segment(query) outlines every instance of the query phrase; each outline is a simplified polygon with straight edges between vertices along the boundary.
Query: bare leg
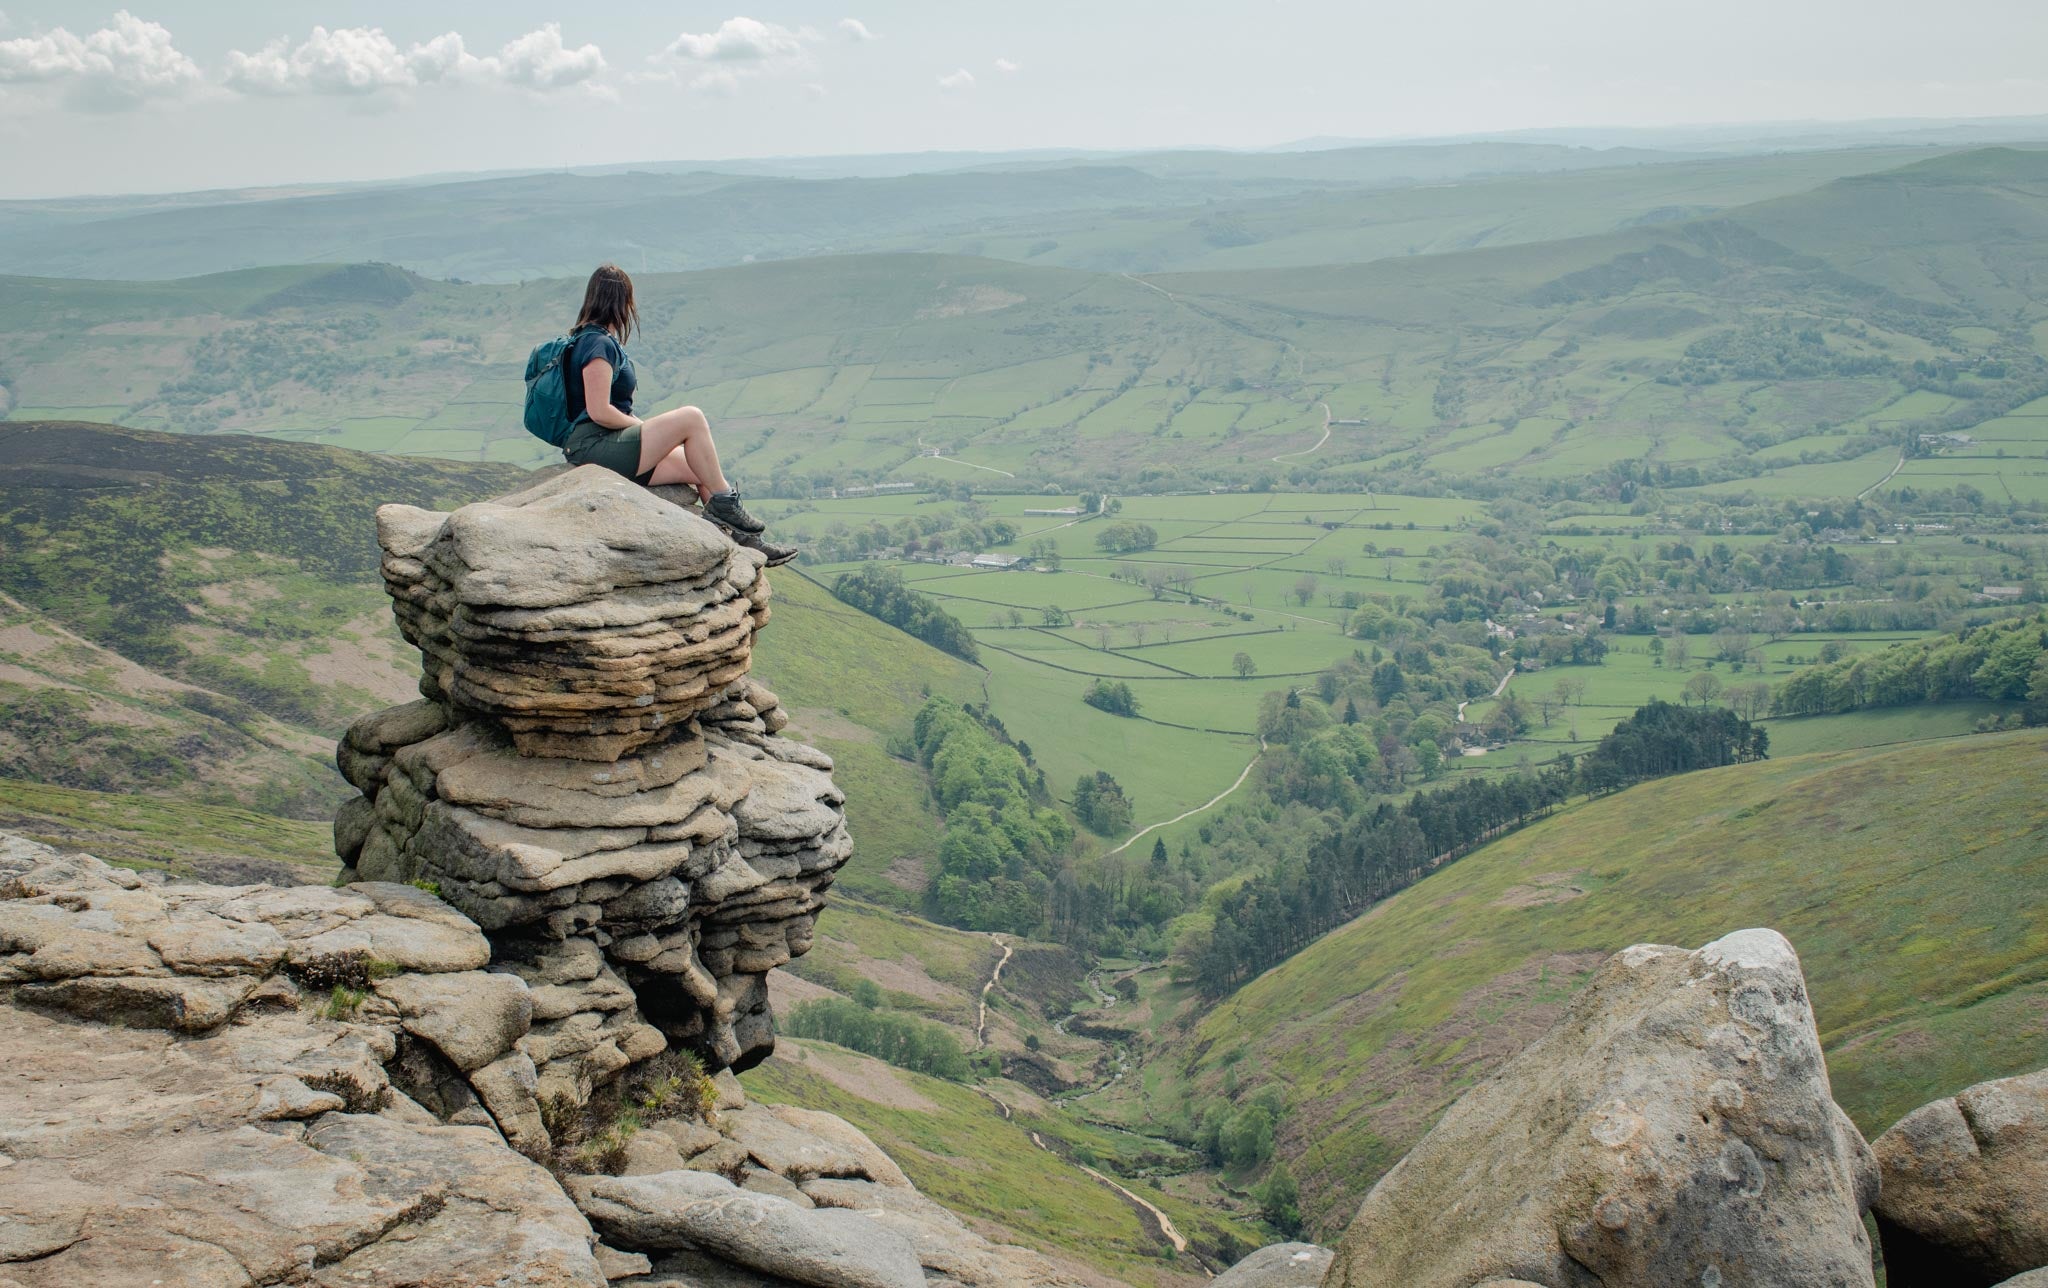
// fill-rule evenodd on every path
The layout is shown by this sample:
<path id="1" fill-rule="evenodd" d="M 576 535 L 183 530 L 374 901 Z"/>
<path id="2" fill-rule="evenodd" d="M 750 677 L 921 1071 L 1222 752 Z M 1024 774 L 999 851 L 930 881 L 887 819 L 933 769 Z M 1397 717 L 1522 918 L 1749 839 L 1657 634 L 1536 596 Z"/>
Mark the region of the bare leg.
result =
<path id="1" fill-rule="evenodd" d="M 729 490 L 705 415 L 696 406 L 684 406 L 643 420 L 641 434 L 640 471 L 656 470 L 656 483 L 689 482 L 706 501 L 711 494 Z M 681 462 L 671 463 L 671 456 L 681 456 Z"/>
<path id="2" fill-rule="evenodd" d="M 666 485 L 677 484 L 690 486 L 699 490 L 701 495 L 703 490 L 699 478 L 689 466 L 684 452 L 680 446 L 673 449 L 655 465 L 650 481 L 651 485 Z"/>

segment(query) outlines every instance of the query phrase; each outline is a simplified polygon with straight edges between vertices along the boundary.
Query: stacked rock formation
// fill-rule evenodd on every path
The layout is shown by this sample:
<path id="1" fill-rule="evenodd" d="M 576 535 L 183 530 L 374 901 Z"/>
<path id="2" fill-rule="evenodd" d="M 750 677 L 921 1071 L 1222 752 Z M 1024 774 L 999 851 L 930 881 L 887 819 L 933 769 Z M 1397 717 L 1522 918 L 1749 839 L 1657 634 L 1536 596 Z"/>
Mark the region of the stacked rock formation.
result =
<path id="1" fill-rule="evenodd" d="M 777 734 L 787 722 L 774 695 L 748 677 L 753 637 L 770 616 L 761 555 L 734 545 L 715 526 L 599 467 L 583 467 L 506 497 L 444 513 L 388 505 L 377 513 L 383 571 L 402 633 L 423 653 L 422 701 L 366 716 L 347 731 L 338 761 L 361 795 L 338 814 L 335 841 L 349 879 L 413 883 L 433 889 L 490 935 L 493 962 L 538 987 L 530 1053 L 541 1098 L 587 1099 L 592 1085 L 668 1043 L 698 1050 L 719 1066 L 745 1069 L 773 1050 L 766 972 L 808 950 L 824 891 L 852 851 L 828 756 Z"/>

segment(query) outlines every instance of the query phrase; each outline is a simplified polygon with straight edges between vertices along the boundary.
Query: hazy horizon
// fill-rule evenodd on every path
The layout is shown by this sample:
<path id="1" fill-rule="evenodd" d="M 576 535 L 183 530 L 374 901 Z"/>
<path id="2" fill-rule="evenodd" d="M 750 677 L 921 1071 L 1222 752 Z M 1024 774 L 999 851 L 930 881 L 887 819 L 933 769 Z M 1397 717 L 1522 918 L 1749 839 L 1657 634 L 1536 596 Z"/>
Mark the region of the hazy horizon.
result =
<path id="1" fill-rule="evenodd" d="M 1372 12 L 1326 0 L 1301 0 L 1255 12 L 1193 12 L 1146 1 L 1108 9 L 1056 3 L 1025 13 L 926 10 L 894 0 L 841 8 L 801 2 L 741 15 L 697 6 L 663 12 L 609 9 L 571 16 L 522 0 L 481 12 L 441 0 L 399 7 L 345 0 L 285 17 L 253 5 L 170 0 L 107 13 L 33 0 L 0 15 L 0 132 L 9 158 L 0 198 L 125 194 L 407 179 L 424 175 L 650 163 L 664 157 L 725 161 L 954 152 L 1271 148 L 1319 138 L 1395 143 L 1544 131 L 1828 127 L 1867 121 L 1947 122 L 2048 115 L 2048 84 L 2030 55 L 2048 41 L 2048 9 L 2007 0 L 1967 0 L 1933 27 L 1916 6 L 1820 0 L 1792 11 L 1748 0 L 1699 25 L 1609 2 L 1569 18 L 1490 0 L 1451 10 Z"/>

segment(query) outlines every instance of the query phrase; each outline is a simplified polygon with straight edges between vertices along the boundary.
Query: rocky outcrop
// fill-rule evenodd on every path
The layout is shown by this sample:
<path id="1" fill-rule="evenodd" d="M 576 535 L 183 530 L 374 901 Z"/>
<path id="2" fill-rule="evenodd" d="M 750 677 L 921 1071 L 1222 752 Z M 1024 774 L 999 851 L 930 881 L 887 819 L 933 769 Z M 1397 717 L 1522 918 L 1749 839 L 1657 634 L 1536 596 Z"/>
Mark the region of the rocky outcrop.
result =
<path id="1" fill-rule="evenodd" d="M 1287 1243 L 1267 1246 L 1253 1253 L 1211 1281 L 1212 1288 L 1317 1288 L 1332 1262 L 1333 1254 L 1329 1249 L 1302 1243 Z"/>
<path id="2" fill-rule="evenodd" d="M 545 1170 L 509 1148 L 473 1094 L 447 1124 L 394 1086 L 391 1071 L 416 1043 L 421 1057 L 482 1067 L 510 1056 L 524 1031 L 525 1008 L 501 1000 L 526 988 L 517 978 L 480 973 L 490 953 L 483 934 L 456 911 L 414 889 L 175 885 L 0 835 L 0 992 L 10 1004 L 0 1025 L 0 1284 L 31 1288 L 102 1284 L 495 1284 L 522 1266 L 531 1285 L 602 1285 L 586 1222 Z M 467 1014 L 479 981 L 502 981 L 490 1015 Z"/>
<path id="3" fill-rule="evenodd" d="M 603 469 L 569 470 L 523 492 L 446 514 L 392 505 L 377 514 L 383 571 L 402 633 L 423 653 L 422 701 L 363 717 L 346 732 L 337 760 L 360 795 L 336 818 L 336 847 L 352 880 L 423 884 L 473 919 L 490 938 L 492 963 L 533 985 L 535 1010 L 525 1052 L 535 1067 L 503 1071 L 497 1082 L 534 1081 L 540 1100 L 586 1101 L 596 1085 L 666 1044 L 697 1050 L 717 1065 L 744 1069 L 773 1050 L 766 973 L 808 950 L 825 890 L 852 851 L 828 756 L 777 735 L 787 721 L 774 694 L 748 677 L 753 637 L 770 615 L 761 555 L 734 545 L 715 526 Z"/>
<path id="4" fill-rule="evenodd" d="M 1833 1101 L 1799 962 L 1789 944 L 1773 931 L 1749 929 L 1694 950 L 1637 945 L 1608 960 L 1554 1028 L 1463 1098 L 1369 1194 L 1341 1243 L 1326 1282 L 1332 1288 L 1462 1288 L 1491 1280 L 1523 1280 L 1556 1288 L 1750 1283 L 1818 1288 L 1872 1283 L 1871 1255 L 1861 1216 L 1877 1195 L 1878 1173 L 1869 1148 Z"/>
<path id="5" fill-rule="evenodd" d="M 651 1278 L 623 1280 L 628 1284 L 685 1288 L 699 1284 L 768 1285 L 793 1283 L 833 1288 L 920 1288 L 928 1283 L 970 1288 L 1080 1288 L 1080 1283 L 1029 1250 L 990 1243 L 948 1210 L 921 1194 L 889 1157 L 855 1128 L 831 1115 L 796 1107 L 749 1104 L 735 1083 L 727 1083 L 725 1104 L 711 1129 L 688 1123 L 665 1123 L 641 1135 L 621 1175 L 570 1177 L 566 1187 L 609 1247 L 648 1260 Z"/>
<path id="6" fill-rule="evenodd" d="M 1953 1097 L 1931 1103 L 1906 1116 L 1874 1143 L 1883 1178 L 1882 1197 L 1875 1210 L 1890 1285 L 1894 1288 L 1982 1288 L 2048 1265 L 2048 1069 L 2031 1074 L 1978 1084 Z"/>
<path id="7" fill-rule="evenodd" d="M 366 883 L 347 888 L 175 885 L 0 833 L 0 1207 L 0 1288 L 60 1288 L 104 1284 L 598 1288 L 608 1280 L 654 1288 L 793 1284 L 827 1288 L 943 1284 L 972 1288 L 1080 1288 L 1034 1252 L 992 1244 L 918 1191 L 884 1151 L 844 1120 L 800 1107 L 752 1104 L 728 1070 L 691 1090 L 675 1078 L 635 1084 L 631 1115 L 555 1117 L 585 1140 L 552 1140 L 534 1092 L 564 1024 L 595 1030 L 633 1014 L 630 990 L 605 980 L 598 948 L 557 949 L 546 969 L 489 962 L 490 941 L 455 909 L 415 887 Z M 564 1183 L 520 1149 L 569 1172 Z"/>

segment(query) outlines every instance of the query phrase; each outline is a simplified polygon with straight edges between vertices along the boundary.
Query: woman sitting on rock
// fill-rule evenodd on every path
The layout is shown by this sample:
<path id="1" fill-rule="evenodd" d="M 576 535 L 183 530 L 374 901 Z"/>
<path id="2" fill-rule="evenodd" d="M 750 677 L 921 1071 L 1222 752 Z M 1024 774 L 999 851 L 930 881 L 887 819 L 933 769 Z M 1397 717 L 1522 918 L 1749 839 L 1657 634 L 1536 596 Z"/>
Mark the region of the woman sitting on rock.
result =
<path id="1" fill-rule="evenodd" d="M 631 280 L 623 270 L 608 262 L 593 271 L 572 333 L 573 343 L 565 360 L 564 381 L 572 427 L 562 450 L 572 465 L 599 464 L 646 486 L 680 484 L 695 488 L 709 518 L 732 531 L 749 535 L 763 532 L 764 524 L 749 513 L 723 474 L 706 415 L 696 406 L 684 406 L 640 420 L 631 410 L 638 377 L 622 343 L 640 326 Z"/>

